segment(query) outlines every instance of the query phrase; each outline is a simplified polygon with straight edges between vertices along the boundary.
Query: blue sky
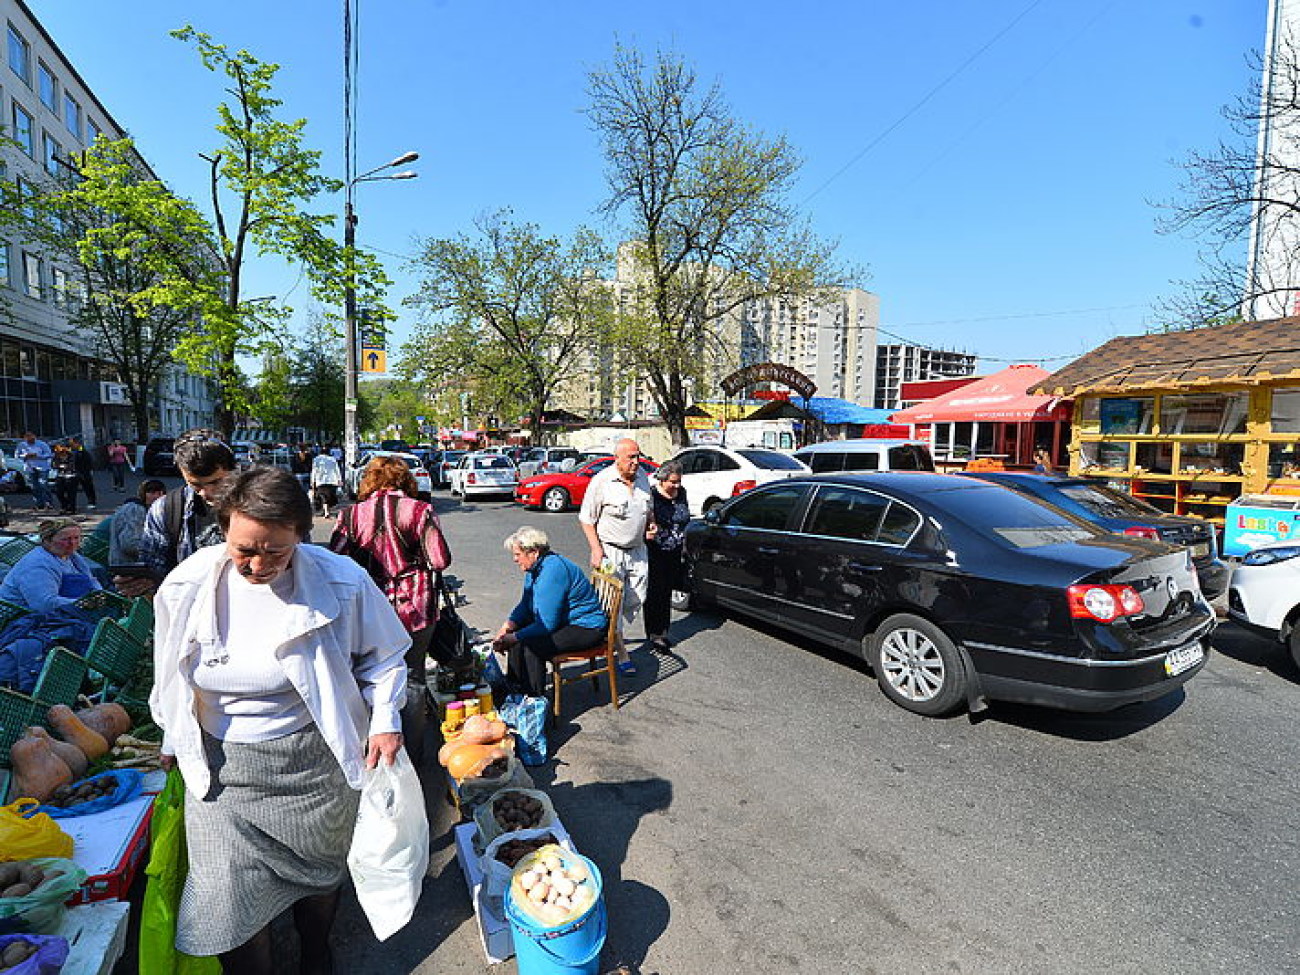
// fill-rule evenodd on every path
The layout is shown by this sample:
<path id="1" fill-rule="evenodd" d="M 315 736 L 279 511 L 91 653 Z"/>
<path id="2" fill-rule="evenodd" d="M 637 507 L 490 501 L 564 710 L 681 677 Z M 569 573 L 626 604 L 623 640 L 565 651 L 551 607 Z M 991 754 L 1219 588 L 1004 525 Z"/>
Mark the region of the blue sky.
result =
<path id="1" fill-rule="evenodd" d="M 358 187 L 358 241 L 381 252 L 398 284 L 395 301 L 415 290 L 402 264 L 418 236 L 446 236 L 467 230 L 476 215 L 502 206 L 556 234 L 591 224 L 613 241 L 619 234 L 593 213 L 606 192 L 598 143 L 584 116 L 586 72 L 608 61 L 615 43 L 681 52 L 706 80 L 718 80 L 739 118 L 767 134 L 784 134 L 806 160 L 794 198 L 821 234 L 839 241 L 842 260 L 868 269 L 860 285 L 881 296 L 881 330 L 909 341 L 975 352 L 987 373 L 1010 361 L 1039 361 L 1053 369 L 1113 336 L 1143 332 L 1154 320 L 1154 303 L 1196 272 L 1194 242 L 1157 235 L 1153 203 L 1176 195 L 1180 160 L 1228 134 L 1219 109 L 1245 91 L 1251 77 L 1246 54 L 1263 45 L 1267 0 L 949 0 L 911 5 L 867 0 L 807 3 L 659 0 L 649 3 L 355 0 L 361 4 L 358 163 L 363 170 L 413 148 L 421 153 L 419 180 Z M 342 0 L 176 1 L 28 0 L 49 32 L 169 185 L 186 196 L 202 197 L 204 166 L 195 154 L 213 147 L 218 81 L 169 30 L 187 23 L 282 66 L 277 88 L 288 114 L 308 118 L 308 143 L 324 151 L 327 170 L 342 175 Z M 295 273 L 267 264 L 253 276 L 248 295 L 277 294 L 303 308 L 308 298 Z"/>

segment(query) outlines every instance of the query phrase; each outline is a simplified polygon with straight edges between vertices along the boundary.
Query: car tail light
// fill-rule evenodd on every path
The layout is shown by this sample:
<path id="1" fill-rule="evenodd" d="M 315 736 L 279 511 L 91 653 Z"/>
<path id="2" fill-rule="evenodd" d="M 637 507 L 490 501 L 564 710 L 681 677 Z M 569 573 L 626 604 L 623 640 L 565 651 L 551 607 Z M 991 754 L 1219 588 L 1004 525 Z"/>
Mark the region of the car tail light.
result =
<path id="1" fill-rule="evenodd" d="M 1137 525 L 1128 527 L 1124 530 L 1123 534 L 1131 536 L 1146 538 L 1157 540 L 1160 538 L 1158 530 L 1150 526 L 1144 526 Z"/>
<path id="2" fill-rule="evenodd" d="M 471 472 L 466 476 L 466 482 L 470 484 L 476 483 L 476 475 Z"/>
<path id="3" fill-rule="evenodd" d="M 736 496 L 757 486 L 757 481 L 752 480 L 741 480 L 736 482 L 733 487 L 732 496 Z"/>
<path id="4" fill-rule="evenodd" d="M 1091 619 L 1101 622 L 1111 622 L 1121 617 L 1142 614 L 1145 610 L 1145 605 L 1139 593 L 1129 585 L 1100 585 L 1083 584 L 1070 586 L 1067 591 L 1070 613 L 1073 618 Z"/>

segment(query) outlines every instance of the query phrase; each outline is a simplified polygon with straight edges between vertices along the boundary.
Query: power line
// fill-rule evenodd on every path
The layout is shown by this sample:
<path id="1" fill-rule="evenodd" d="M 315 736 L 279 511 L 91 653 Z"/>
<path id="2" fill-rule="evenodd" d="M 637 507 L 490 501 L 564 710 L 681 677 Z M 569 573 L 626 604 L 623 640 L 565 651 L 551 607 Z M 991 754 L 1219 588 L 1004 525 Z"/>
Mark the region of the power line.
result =
<path id="1" fill-rule="evenodd" d="M 805 205 L 833 182 L 854 166 L 889 135 L 917 112 L 936 95 L 960 75 L 1040 4 L 1044 0 L 1033 0 L 1030 4 L 930 90 L 820 185 L 804 198 L 801 205 Z"/>

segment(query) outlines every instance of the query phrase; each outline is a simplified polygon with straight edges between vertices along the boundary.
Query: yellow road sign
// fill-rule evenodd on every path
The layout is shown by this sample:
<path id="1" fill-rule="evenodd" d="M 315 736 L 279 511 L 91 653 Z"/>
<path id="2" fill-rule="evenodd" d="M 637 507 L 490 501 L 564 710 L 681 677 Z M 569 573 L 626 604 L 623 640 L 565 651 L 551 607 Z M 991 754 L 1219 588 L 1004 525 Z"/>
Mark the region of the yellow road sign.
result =
<path id="1" fill-rule="evenodd" d="M 363 348 L 361 352 L 361 372 L 366 373 L 386 373 L 386 350 L 379 349 Z"/>

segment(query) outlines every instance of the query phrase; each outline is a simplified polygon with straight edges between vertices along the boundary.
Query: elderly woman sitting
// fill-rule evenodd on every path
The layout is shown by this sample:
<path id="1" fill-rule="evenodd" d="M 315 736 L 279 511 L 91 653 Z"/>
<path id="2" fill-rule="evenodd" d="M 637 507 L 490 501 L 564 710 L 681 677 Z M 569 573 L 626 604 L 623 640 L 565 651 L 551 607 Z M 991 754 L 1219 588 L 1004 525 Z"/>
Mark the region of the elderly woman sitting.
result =
<path id="1" fill-rule="evenodd" d="M 0 599 L 19 605 L 39 613 L 47 613 L 72 607 L 78 598 L 93 590 L 103 588 L 93 575 L 94 565 L 78 552 L 82 539 L 82 527 L 73 518 L 55 518 L 42 521 L 38 529 L 40 545 L 21 558 L 6 575 L 0 586 Z"/>
<path id="2" fill-rule="evenodd" d="M 0 583 L 0 599 L 29 609 L 32 613 L 10 623 L 0 634 L 0 686 L 11 686 L 27 693 L 34 686 L 49 647 L 56 643 L 78 651 L 84 649 L 93 632 L 93 623 L 79 613 L 75 603 L 78 598 L 102 587 L 93 574 L 93 564 L 78 552 L 82 537 L 81 526 L 70 517 L 43 520 L 39 527 L 40 545 L 19 560 Z"/>
<path id="3" fill-rule="evenodd" d="M 494 649 L 507 655 L 507 679 L 529 697 L 545 695 L 548 662 L 559 653 L 590 649 L 599 645 L 605 638 L 608 620 L 594 589 L 580 566 L 550 549 L 548 536 L 536 528 L 522 527 L 505 540 L 505 548 L 524 575 L 523 593 L 520 601 L 500 628 L 493 643 Z"/>

